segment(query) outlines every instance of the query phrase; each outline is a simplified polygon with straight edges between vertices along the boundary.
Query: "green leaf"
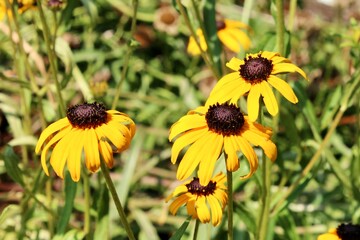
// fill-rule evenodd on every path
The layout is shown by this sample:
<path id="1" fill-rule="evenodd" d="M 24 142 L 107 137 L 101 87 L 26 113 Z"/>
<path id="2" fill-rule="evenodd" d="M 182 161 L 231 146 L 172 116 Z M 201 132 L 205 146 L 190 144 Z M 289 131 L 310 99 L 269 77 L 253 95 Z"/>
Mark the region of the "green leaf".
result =
<path id="1" fill-rule="evenodd" d="M 190 222 L 191 218 L 191 216 L 189 216 L 180 227 L 169 240 L 180 240 L 184 234 Z"/>
<path id="2" fill-rule="evenodd" d="M 131 212 L 135 215 L 134 216 L 137 223 L 138 223 L 141 230 L 140 229 L 140 233 L 142 236 L 146 236 L 142 239 L 153 240 L 160 240 L 160 238 L 157 233 L 156 229 L 149 218 L 148 217 L 143 211 L 139 209 L 136 209 Z"/>
<path id="3" fill-rule="evenodd" d="M 253 234 L 256 232 L 257 228 L 256 219 L 252 212 L 248 210 L 248 208 L 242 203 L 238 203 L 238 204 L 234 202 L 234 210 L 235 212 L 244 223 L 245 223 L 247 231 L 253 233 Z"/>
<path id="4" fill-rule="evenodd" d="M 59 212 L 60 217 L 56 228 L 56 233 L 61 235 L 65 233 L 73 208 L 75 196 L 76 196 L 76 192 L 77 184 L 72 180 L 69 172 L 66 172 L 64 183 L 65 183 L 65 205 Z"/>
<path id="5" fill-rule="evenodd" d="M 323 113 L 320 119 L 321 119 L 321 124 L 320 122 L 321 128 L 322 129 L 329 127 L 340 105 L 340 100 L 342 96 L 342 86 L 340 85 L 338 86 L 337 86 L 335 90 L 330 92 L 325 102 L 325 105 L 323 109 Z"/>
<path id="6" fill-rule="evenodd" d="M 4 152 L 3 157 L 5 163 L 5 167 L 8 175 L 17 183 L 24 187 L 24 181 L 22 176 L 23 174 L 18 165 L 18 164 L 20 161 L 18 155 L 16 155 L 11 146 L 7 145 L 5 148 Z"/>

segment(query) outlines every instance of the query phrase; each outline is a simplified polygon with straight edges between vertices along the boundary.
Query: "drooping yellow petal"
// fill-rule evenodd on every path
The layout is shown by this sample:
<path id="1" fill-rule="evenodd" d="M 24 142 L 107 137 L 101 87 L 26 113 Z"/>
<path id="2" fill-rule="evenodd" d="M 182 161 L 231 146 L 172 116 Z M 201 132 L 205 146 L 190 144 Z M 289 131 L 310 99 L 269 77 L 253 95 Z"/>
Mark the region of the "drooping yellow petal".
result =
<path id="1" fill-rule="evenodd" d="M 227 64 L 226 62 L 226 66 L 234 71 L 235 71 L 239 73 L 240 66 L 244 64 L 244 60 L 239 59 L 235 57 L 233 57 Z"/>
<path id="2" fill-rule="evenodd" d="M 189 197 L 185 194 L 184 194 L 182 195 L 181 195 L 173 201 L 169 207 L 169 212 L 170 210 L 171 214 L 175 215 L 180 207 L 183 205 L 188 201 Z"/>
<path id="3" fill-rule="evenodd" d="M 190 130 L 178 138 L 176 140 L 172 147 L 171 152 L 171 161 L 174 165 L 176 163 L 178 156 L 181 150 L 185 147 L 191 144 L 196 141 L 204 135 L 209 130 L 206 128 L 202 128 L 204 129 L 198 129 Z"/>
<path id="4" fill-rule="evenodd" d="M 45 146 L 42 151 L 41 156 L 41 161 L 42 167 L 45 173 L 49 176 L 49 173 L 48 168 L 46 162 L 46 156 L 48 151 L 50 147 L 61 139 L 65 136 L 71 131 L 71 127 L 69 125 L 67 128 L 63 129 L 56 134 Z"/>
<path id="5" fill-rule="evenodd" d="M 275 161 L 277 157 L 277 148 L 275 144 L 270 140 L 265 140 L 267 141 L 261 141 L 259 144 L 264 151 L 264 152 L 267 157 L 273 161 Z"/>
<path id="6" fill-rule="evenodd" d="M 38 154 L 40 151 L 42 146 L 46 140 L 49 136 L 67 126 L 71 125 L 67 118 L 63 118 L 53 123 L 46 128 L 41 134 L 36 146 L 35 151 Z"/>
<path id="7" fill-rule="evenodd" d="M 216 189 L 214 193 L 214 196 L 221 202 L 222 206 L 223 209 L 227 203 L 228 197 L 227 193 L 225 191 L 218 189 Z M 225 188 L 224 190 L 226 190 Z"/>
<path id="8" fill-rule="evenodd" d="M 97 126 L 96 132 L 101 132 L 101 135 L 107 138 L 117 149 L 121 149 L 125 144 L 126 146 L 127 141 L 118 130 L 114 129 L 113 129 L 106 124 L 104 124 L 98 127 Z"/>
<path id="9" fill-rule="evenodd" d="M 177 179 L 182 180 L 183 180 L 191 175 L 197 166 L 199 165 L 200 161 L 204 159 L 204 155 L 202 155 L 208 152 L 209 143 L 212 144 L 208 141 L 213 133 L 209 132 L 207 132 L 204 136 L 199 139 L 189 147 L 181 161 L 178 168 L 177 173 Z"/>
<path id="10" fill-rule="evenodd" d="M 294 92 L 288 83 L 287 83 L 283 80 L 271 74 L 267 80 L 271 86 L 272 86 L 278 90 L 287 100 L 295 104 L 296 102 L 297 104 L 298 100 Z"/>
<path id="11" fill-rule="evenodd" d="M 201 54 L 201 51 L 198 45 L 192 35 L 191 37 L 190 35 L 189 40 L 188 46 L 187 48 L 187 52 L 192 55 L 196 56 Z M 205 51 L 207 50 L 207 45 L 203 34 L 201 30 L 199 28 L 196 33 L 198 38 L 199 43 L 202 50 Z"/>
<path id="12" fill-rule="evenodd" d="M 217 34 L 220 40 L 227 48 L 233 52 L 237 53 L 241 51 L 241 45 L 239 41 L 232 35 L 230 33 L 231 30 L 225 28 L 225 29 L 218 31 Z"/>
<path id="13" fill-rule="evenodd" d="M 210 207 L 211 213 L 212 222 L 213 226 L 217 226 L 221 221 L 222 217 L 222 210 L 220 206 L 219 202 L 214 196 L 210 195 L 206 197 L 208 198 L 207 199 Z"/>
<path id="14" fill-rule="evenodd" d="M 260 84 L 253 84 L 251 88 L 248 95 L 247 102 L 248 114 L 249 120 L 253 122 L 257 119 L 259 111 L 259 100 L 261 92 L 260 88 Z"/>
<path id="15" fill-rule="evenodd" d="M 317 240 L 341 240 L 340 237 L 339 238 L 337 234 L 330 233 L 326 233 L 324 234 L 320 234 L 322 235 L 318 236 Z"/>
<path id="16" fill-rule="evenodd" d="M 188 201 L 186 207 L 187 207 L 187 211 L 190 216 L 192 216 L 193 219 L 198 218 L 198 214 L 197 214 L 195 206 L 196 204 L 196 199 L 193 197 L 191 197 Z"/>
<path id="17" fill-rule="evenodd" d="M 221 152 L 223 145 L 223 137 L 217 134 L 208 134 L 208 140 L 205 144 L 205 148 L 203 148 L 201 152 L 199 150 L 198 154 L 202 159 L 200 162 L 198 174 L 200 182 L 200 184 L 204 186 L 208 185 L 209 182 L 211 178 L 215 167 L 215 163 L 219 156 Z"/>
<path id="18" fill-rule="evenodd" d="M 195 204 L 197 214 L 199 219 L 202 223 L 208 223 L 210 220 L 210 213 L 206 203 L 206 198 L 203 196 L 199 196 L 196 202 L 196 206 Z"/>
<path id="19" fill-rule="evenodd" d="M 224 19 L 224 21 L 226 28 L 233 28 L 237 29 L 239 28 L 243 29 L 247 29 L 250 27 L 244 23 L 239 21 L 228 19 Z"/>
<path id="20" fill-rule="evenodd" d="M 261 88 L 261 93 L 263 97 L 263 100 L 265 104 L 267 111 L 273 116 L 275 116 L 278 112 L 278 105 L 274 94 L 268 83 L 266 81 L 262 81 L 260 84 Z"/>
<path id="21" fill-rule="evenodd" d="M 226 161 L 227 170 L 232 172 L 236 171 L 239 167 L 239 161 L 237 153 L 240 149 L 237 148 L 236 140 L 233 136 L 227 136 L 225 137 L 224 138 L 224 150 L 227 156 Z"/>
<path id="22" fill-rule="evenodd" d="M 261 56 L 264 58 L 271 59 L 271 60 L 277 57 L 278 56 L 280 56 L 280 54 L 276 52 L 263 51 L 258 53 L 253 55 L 257 56 L 259 53 L 261 53 Z"/>
<path id="23" fill-rule="evenodd" d="M 174 192 L 172 194 L 173 197 L 175 197 L 185 193 L 189 190 L 188 189 L 186 186 L 186 183 L 183 184 L 175 188 Z"/>
<path id="24" fill-rule="evenodd" d="M 251 41 L 247 34 L 241 30 L 237 29 L 229 29 L 227 32 L 228 36 L 238 42 L 238 46 L 242 47 L 238 50 L 240 51 L 241 49 L 243 50 L 247 50 L 249 49 L 251 45 Z"/>
<path id="25" fill-rule="evenodd" d="M 71 176 L 74 182 L 78 182 L 80 178 L 81 170 L 81 160 L 82 152 L 84 145 L 84 134 L 83 130 L 78 130 L 78 132 L 75 139 L 74 139 L 70 142 L 71 146 L 71 150 L 70 150 L 67 162 L 67 166 Z"/>
<path id="26" fill-rule="evenodd" d="M 84 144 L 85 162 L 87 169 L 88 169 L 92 172 L 94 172 L 98 170 L 100 166 L 100 158 L 98 146 L 98 140 L 94 129 L 90 128 L 91 129 L 86 129 L 84 132 Z"/>
<path id="27" fill-rule="evenodd" d="M 114 163 L 113 157 L 113 153 L 112 149 L 110 145 L 107 141 L 100 140 L 99 143 L 99 149 L 102 156 L 108 168 L 112 168 Z"/>
<path id="28" fill-rule="evenodd" d="M 181 133 L 185 132 L 191 129 L 206 127 L 207 125 L 205 118 L 205 116 L 194 114 L 192 115 L 186 115 L 182 117 L 175 123 L 171 126 L 169 136 L 169 141 L 173 141 L 174 138 Z"/>
<path id="29" fill-rule="evenodd" d="M 238 146 L 241 150 L 244 155 L 247 159 L 249 163 L 250 169 L 249 173 L 246 175 L 241 177 L 244 179 L 249 178 L 256 170 L 258 166 L 258 160 L 257 156 L 254 151 L 254 150 L 248 142 L 247 140 L 240 136 L 237 137 L 237 142 Z"/>
<path id="30" fill-rule="evenodd" d="M 286 73 L 291 72 L 297 72 L 306 79 L 308 80 L 308 79 L 304 71 L 295 65 L 291 63 L 279 63 L 273 66 L 272 74 Z"/>

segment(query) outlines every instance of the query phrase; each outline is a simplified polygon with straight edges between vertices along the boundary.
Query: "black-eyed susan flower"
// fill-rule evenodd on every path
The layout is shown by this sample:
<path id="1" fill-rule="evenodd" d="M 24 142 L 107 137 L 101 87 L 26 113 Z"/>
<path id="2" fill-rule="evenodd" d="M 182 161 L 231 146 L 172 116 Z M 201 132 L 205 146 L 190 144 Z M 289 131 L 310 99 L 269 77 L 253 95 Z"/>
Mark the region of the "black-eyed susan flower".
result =
<path id="1" fill-rule="evenodd" d="M 177 197 L 171 204 L 169 208 L 170 212 L 175 215 L 180 207 L 186 204 L 187 209 L 187 213 L 194 219 L 199 219 L 203 223 L 207 223 L 211 221 L 214 226 L 216 226 L 221 222 L 223 210 L 227 202 L 227 189 L 225 185 L 226 177 L 223 173 L 219 173 L 209 181 L 209 183 L 205 185 L 200 184 L 199 178 L 195 177 L 193 180 L 185 182 L 185 183 L 179 186 L 167 197 L 166 202 L 167 202 L 172 198 Z"/>
<path id="2" fill-rule="evenodd" d="M 237 53 L 243 50 L 248 50 L 251 44 L 251 40 L 245 32 L 248 27 L 247 25 L 239 21 L 231 20 L 227 19 L 223 19 L 216 22 L 217 26 L 217 34 L 219 39 L 227 48 L 233 52 Z M 187 50 L 189 54 L 194 55 L 199 55 L 201 52 L 192 35 L 189 39 Z M 206 51 L 207 49 L 207 45 L 202 31 L 199 28 L 196 32 L 200 44 L 201 50 Z"/>
<path id="3" fill-rule="evenodd" d="M 67 116 L 48 126 L 41 134 L 35 149 L 36 154 L 41 152 L 41 162 L 43 169 L 48 176 L 49 174 L 46 159 L 48 150 L 52 147 L 54 148 L 50 158 L 50 163 L 55 172 L 59 177 L 63 178 L 63 171 L 66 163 L 71 176 L 74 181 L 79 181 L 80 175 L 82 153 L 84 153 L 86 167 L 92 172 L 98 171 L 100 164 L 100 153 L 106 165 L 110 168 L 113 166 L 113 153 L 122 151 L 128 148 L 131 140 L 135 133 L 135 125 L 131 118 L 125 114 L 114 110 L 106 110 L 104 104 L 93 102 L 95 103 L 86 103 L 70 107 L 67 111 Z"/>
<path id="4" fill-rule="evenodd" d="M 360 225 L 355 225 L 350 223 L 348 224 L 343 224 L 339 225 L 336 229 L 334 228 L 329 230 L 329 232 L 318 236 L 317 240 L 359 240 L 360 238 Z"/>
<path id="5" fill-rule="evenodd" d="M 179 15 L 177 11 L 172 7 L 170 6 L 164 5 L 162 6 L 156 10 L 154 17 L 154 28 L 158 30 L 158 31 L 165 32 L 168 34 L 173 36 L 177 34 L 179 30 L 179 23 L 180 23 L 179 19 Z"/>
<path id="6" fill-rule="evenodd" d="M 35 9 L 37 6 L 37 1 L 35 0 L 17 0 L 18 4 L 18 12 L 21 14 L 26 11 L 30 9 Z"/>
<path id="7" fill-rule="evenodd" d="M 282 57 L 277 53 L 264 51 L 256 54 L 249 54 L 242 60 L 237 58 L 233 58 L 225 65 L 234 71 L 222 77 L 211 92 L 206 105 L 210 105 L 219 102 L 221 103 L 230 100 L 230 103 L 236 103 L 240 97 L 248 93 L 247 102 L 248 113 L 250 121 L 254 121 L 257 119 L 259 111 L 259 98 L 262 96 L 268 112 L 274 117 L 278 112 L 278 104 L 272 89 L 272 87 L 276 89 L 289 101 L 294 104 L 298 102 L 298 99 L 289 84 L 275 75 L 279 74 L 293 72 L 297 72 L 307 80 L 307 77 L 304 71 L 295 65 L 291 63 L 289 59 Z"/>
<path id="8" fill-rule="evenodd" d="M 248 178 L 254 173 L 258 166 L 258 159 L 251 144 L 262 147 L 265 153 L 271 160 L 275 160 L 277 155 L 277 150 L 276 146 L 270 139 L 272 134 L 272 130 L 257 123 L 253 123 L 249 121 L 247 116 L 244 116 L 236 105 L 227 103 L 199 107 L 189 112 L 173 125 L 170 130 L 169 140 L 174 142 L 172 147 L 171 158 L 172 163 L 175 164 L 179 154 L 186 146 L 191 145 L 187 150 L 180 163 L 177 172 L 177 178 L 183 180 L 191 175 L 194 170 L 199 166 L 198 175 L 200 179 L 200 184 L 204 186 L 208 184 L 213 173 L 216 161 L 224 149 L 226 160 L 226 166 L 228 171 L 236 171 L 239 167 L 239 162 L 237 152 L 241 151 L 247 159 L 249 163 L 250 169 L 249 173 L 242 178 Z"/>

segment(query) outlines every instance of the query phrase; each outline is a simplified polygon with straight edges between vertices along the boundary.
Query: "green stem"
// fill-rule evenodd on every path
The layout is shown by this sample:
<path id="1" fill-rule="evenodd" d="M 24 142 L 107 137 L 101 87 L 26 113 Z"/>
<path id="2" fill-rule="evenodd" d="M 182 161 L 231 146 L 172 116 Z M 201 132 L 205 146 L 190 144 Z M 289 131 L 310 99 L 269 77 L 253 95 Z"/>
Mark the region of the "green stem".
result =
<path id="1" fill-rule="evenodd" d="M 294 28 L 295 16 L 297 4 L 297 0 L 290 0 L 289 14 L 288 21 L 288 26 L 287 26 L 290 32 L 292 32 Z"/>
<path id="2" fill-rule="evenodd" d="M 61 92 L 61 87 L 58 79 L 57 72 L 56 57 L 54 48 L 52 48 L 52 44 L 50 32 L 45 17 L 42 7 L 41 0 L 38 5 L 38 8 L 40 13 L 40 17 L 43 27 L 43 34 L 45 41 L 45 43 L 49 57 L 50 66 L 55 82 L 56 90 L 59 102 L 60 109 L 60 113 L 62 117 L 65 116 L 66 110 L 65 111 L 65 106 Z"/>
<path id="3" fill-rule="evenodd" d="M 284 18 L 284 13 L 283 0 L 276 0 L 276 7 L 277 11 L 276 20 L 276 41 L 277 51 L 281 54 L 279 55 L 284 55 L 284 49 L 285 51 L 284 44 L 284 35 L 285 31 Z"/>
<path id="4" fill-rule="evenodd" d="M 89 176 L 84 170 L 83 173 L 83 182 L 85 199 L 84 218 L 84 233 L 88 235 L 90 232 L 90 225 L 91 221 L 90 208 L 91 210 L 90 201 L 90 191 Z"/>
<path id="5" fill-rule="evenodd" d="M 126 215 L 122 206 L 120 200 L 118 196 L 113 182 L 110 176 L 109 171 L 107 167 L 104 162 L 105 161 L 101 161 L 101 169 L 106 182 L 108 188 L 113 198 L 114 203 L 118 212 L 119 216 L 124 228 L 128 235 L 128 238 L 131 240 L 135 240 L 135 239 L 134 235 L 126 218 Z"/>
<path id="6" fill-rule="evenodd" d="M 227 236 L 228 234 L 228 240 L 233 240 L 233 188 L 232 173 L 231 171 L 227 171 L 227 183 L 228 189 L 227 187 L 228 195 L 228 231 Z"/>
<path id="7" fill-rule="evenodd" d="M 183 16 L 185 24 L 189 29 L 193 38 L 194 38 L 196 44 L 199 49 L 200 49 L 201 55 L 206 64 L 210 69 L 215 77 L 218 79 L 220 79 L 220 77 L 215 67 L 211 62 L 208 56 L 204 50 L 200 47 L 200 43 L 197 35 L 194 29 L 186 12 L 180 0 L 176 0 L 177 5 L 179 9 L 181 15 Z"/>
<path id="8" fill-rule="evenodd" d="M 267 236 L 268 229 L 270 204 L 271 197 L 270 193 L 271 181 L 271 164 L 266 157 L 263 150 L 262 153 L 262 187 L 261 204 L 262 202 L 259 221 L 258 226 L 258 234 L 257 239 L 260 240 L 265 240 Z M 264 125 L 264 121 L 263 106 L 261 106 L 260 109 L 260 114 L 259 120 L 260 124 Z"/>
<path id="9" fill-rule="evenodd" d="M 118 83 L 116 87 L 116 90 L 114 98 L 111 109 L 115 109 L 119 100 L 121 92 L 121 87 L 125 79 L 127 72 L 131 55 L 133 50 L 133 46 L 131 44 L 132 39 L 136 29 L 136 24 L 138 8 L 138 0 L 133 0 L 132 5 L 133 3 L 133 10 L 131 26 L 130 33 L 130 40 L 127 51 L 125 57 L 123 68 L 121 74 L 121 78 Z"/>
<path id="10" fill-rule="evenodd" d="M 196 219 L 194 232 L 193 236 L 193 240 L 196 240 L 197 238 L 198 233 L 199 229 L 200 222 L 199 219 Z"/>

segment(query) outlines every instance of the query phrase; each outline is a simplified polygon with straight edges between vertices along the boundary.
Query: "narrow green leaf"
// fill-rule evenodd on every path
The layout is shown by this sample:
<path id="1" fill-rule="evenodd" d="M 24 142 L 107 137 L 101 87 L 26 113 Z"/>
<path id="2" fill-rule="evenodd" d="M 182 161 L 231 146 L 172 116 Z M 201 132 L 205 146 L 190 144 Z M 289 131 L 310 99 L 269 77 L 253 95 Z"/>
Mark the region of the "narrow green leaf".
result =
<path id="1" fill-rule="evenodd" d="M 189 216 L 180 227 L 169 240 L 180 240 L 184 234 L 190 222 L 191 218 L 191 216 Z"/>
<path id="2" fill-rule="evenodd" d="M 16 155 L 11 146 L 7 145 L 5 148 L 3 157 L 5 164 L 5 166 L 7 173 L 14 181 L 22 186 L 25 186 L 22 175 L 23 174 L 18 165 L 18 164 L 20 161 L 18 155 Z"/>
<path id="3" fill-rule="evenodd" d="M 76 195 L 76 192 L 77 184 L 72 180 L 69 172 L 66 172 L 64 183 L 65 183 L 65 205 L 59 212 L 59 220 L 56 229 L 56 233 L 61 235 L 65 233 L 73 208 L 74 203 L 74 199 Z"/>
<path id="4" fill-rule="evenodd" d="M 248 208 L 242 203 L 234 203 L 234 210 L 235 212 L 244 223 L 245 223 L 247 231 L 253 233 L 255 233 L 257 229 L 256 219 L 252 212 L 248 210 Z"/>
<path id="5" fill-rule="evenodd" d="M 160 240 L 160 238 L 157 233 L 156 229 L 148 217 L 143 211 L 139 209 L 136 209 L 131 212 L 135 215 L 134 216 L 136 221 L 139 225 L 141 230 L 140 233 L 142 235 L 147 237 L 144 239 L 151 240 Z"/>

